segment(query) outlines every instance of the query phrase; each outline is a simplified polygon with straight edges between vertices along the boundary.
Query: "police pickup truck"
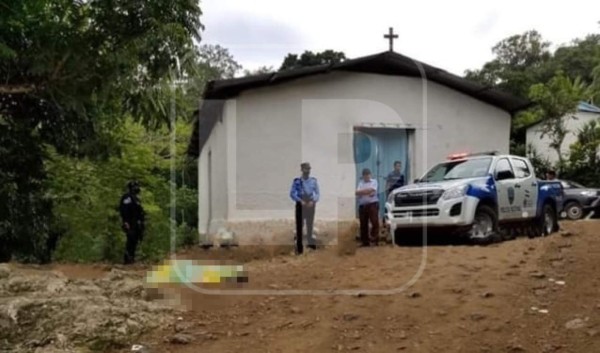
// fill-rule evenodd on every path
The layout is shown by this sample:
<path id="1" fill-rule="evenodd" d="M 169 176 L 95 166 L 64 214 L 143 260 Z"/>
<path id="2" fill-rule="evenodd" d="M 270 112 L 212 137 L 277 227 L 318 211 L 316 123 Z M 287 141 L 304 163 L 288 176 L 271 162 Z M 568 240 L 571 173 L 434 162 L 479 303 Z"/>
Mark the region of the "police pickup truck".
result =
<path id="1" fill-rule="evenodd" d="M 385 207 L 385 218 L 393 243 L 401 243 L 407 237 L 422 234 L 422 229 L 427 228 L 429 232 L 441 231 L 445 234 L 451 234 L 468 237 L 473 242 L 483 244 L 499 241 L 523 232 L 530 236 L 546 235 L 558 230 L 558 215 L 562 207 L 563 190 L 560 182 L 538 180 L 529 159 L 508 155 L 501 155 L 495 152 L 473 154 L 459 154 L 450 156 L 448 160 L 435 166 L 413 184 L 396 189 L 390 194 Z"/>

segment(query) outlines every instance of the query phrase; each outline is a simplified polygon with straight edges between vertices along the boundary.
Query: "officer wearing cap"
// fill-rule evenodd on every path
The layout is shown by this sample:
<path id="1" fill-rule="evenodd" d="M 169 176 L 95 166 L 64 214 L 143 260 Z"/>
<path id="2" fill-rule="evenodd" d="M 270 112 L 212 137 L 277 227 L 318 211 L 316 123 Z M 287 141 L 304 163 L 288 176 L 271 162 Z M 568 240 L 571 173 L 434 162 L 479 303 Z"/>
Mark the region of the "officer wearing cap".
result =
<path id="1" fill-rule="evenodd" d="M 130 181 L 127 186 L 129 191 L 121 197 L 119 209 L 122 220 L 122 228 L 126 235 L 126 247 L 124 257 L 124 264 L 131 264 L 135 262 L 135 254 L 138 243 L 143 239 L 145 224 L 144 225 L 145 216 L 141 201 L 138 196 L 140 192 L 140 184 L 136 181 Z"/>
<path id="2" fill-rule="evenodd" d="M 295 209 L 296 231 L 296 254 L 303 254 L 303 226 L 306 222 L 307 238 L 307 242 L 310 249 L 316 249 L 315 239 L 313 237 L 313 229 L 316 204 L 319 200 L 320 194 L 318 183 L 316 178 L 310 177 L 311 167 L 309 163 L 301 163 L 301 176 L 294 179 L 290 191 L 290 197 L 296 204 Z"/>

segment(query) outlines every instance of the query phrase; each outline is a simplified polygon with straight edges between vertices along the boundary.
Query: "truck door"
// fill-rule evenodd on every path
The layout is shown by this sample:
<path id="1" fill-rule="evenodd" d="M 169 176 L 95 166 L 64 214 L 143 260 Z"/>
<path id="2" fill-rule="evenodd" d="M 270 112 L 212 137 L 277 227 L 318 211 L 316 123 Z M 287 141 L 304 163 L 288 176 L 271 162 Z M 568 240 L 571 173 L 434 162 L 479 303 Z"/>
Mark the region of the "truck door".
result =
<path id="1" fill-rule="evenodd" d="M 516 193 L 515 188 L 516 181 L 514 172 L 508 158 L 502 158 L 498 160 L 494 169 L 494 175 L 497 192 L 498 206 L 498 212 L 499 220 L 503 221 L 506 220 L 512 220 L 521 216 L 514 206 Z"/>
<path id="2" fill-rule="evenodd" d="M 521 218 L 532 218 L 536 216 L 537 212 L 538 184 L 534 174 L 533 169 L 525 159 L 512 157 L 511 160 L 515 173 L 516 182 L 515 187 L 516 194 L 515 205 L 522 205 Z"/>

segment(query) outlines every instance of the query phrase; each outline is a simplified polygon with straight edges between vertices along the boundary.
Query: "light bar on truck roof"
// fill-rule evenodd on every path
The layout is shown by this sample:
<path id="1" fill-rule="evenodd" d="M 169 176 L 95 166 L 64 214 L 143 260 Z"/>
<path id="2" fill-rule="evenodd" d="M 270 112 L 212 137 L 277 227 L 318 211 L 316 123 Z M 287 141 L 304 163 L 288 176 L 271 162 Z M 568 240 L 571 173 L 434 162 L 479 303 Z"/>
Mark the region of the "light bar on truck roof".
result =
<path id="1" fill-rule="evenodd" d="M 471 154 L 467 153 L 456 153 L 448 156 L 449 161 L 450 160 L 453 160 L 465 158 Z"/>
<path id="2" fill-rule="evenodd" d="M 449 155 L 448 158 L 450 160 L 454 160 L 463 159 L 468 157 L 481 156 L 493 156 L 498 155 L 498 151 L 489 151 L 489 152 L 469 153 L 458 153 Z"/>

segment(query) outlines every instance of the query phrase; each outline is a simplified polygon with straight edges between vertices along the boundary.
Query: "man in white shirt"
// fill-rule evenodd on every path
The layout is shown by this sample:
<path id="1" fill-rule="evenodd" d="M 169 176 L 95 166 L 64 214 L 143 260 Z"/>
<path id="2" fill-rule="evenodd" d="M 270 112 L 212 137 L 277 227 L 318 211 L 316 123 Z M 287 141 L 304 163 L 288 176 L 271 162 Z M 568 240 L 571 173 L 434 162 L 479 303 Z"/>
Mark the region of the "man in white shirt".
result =
<path id="1" fill-rule="evenodd" d="M 361 246 L 366 247 L 370 246 L 371 241 L 376 246 L 378 245 L 379 235 L 379 221 L 378 217 L 379 211 L 378 189 L 377 180 L 371 178 L 371 171 L 366 168 L 362 172 L 362 178 L 358 185 L 356 192 L 356 196 L 358 197 L 359 209 L 360 228 Z M 370 238 L 369 236 L 369 221 L 371 224 Z"/>

